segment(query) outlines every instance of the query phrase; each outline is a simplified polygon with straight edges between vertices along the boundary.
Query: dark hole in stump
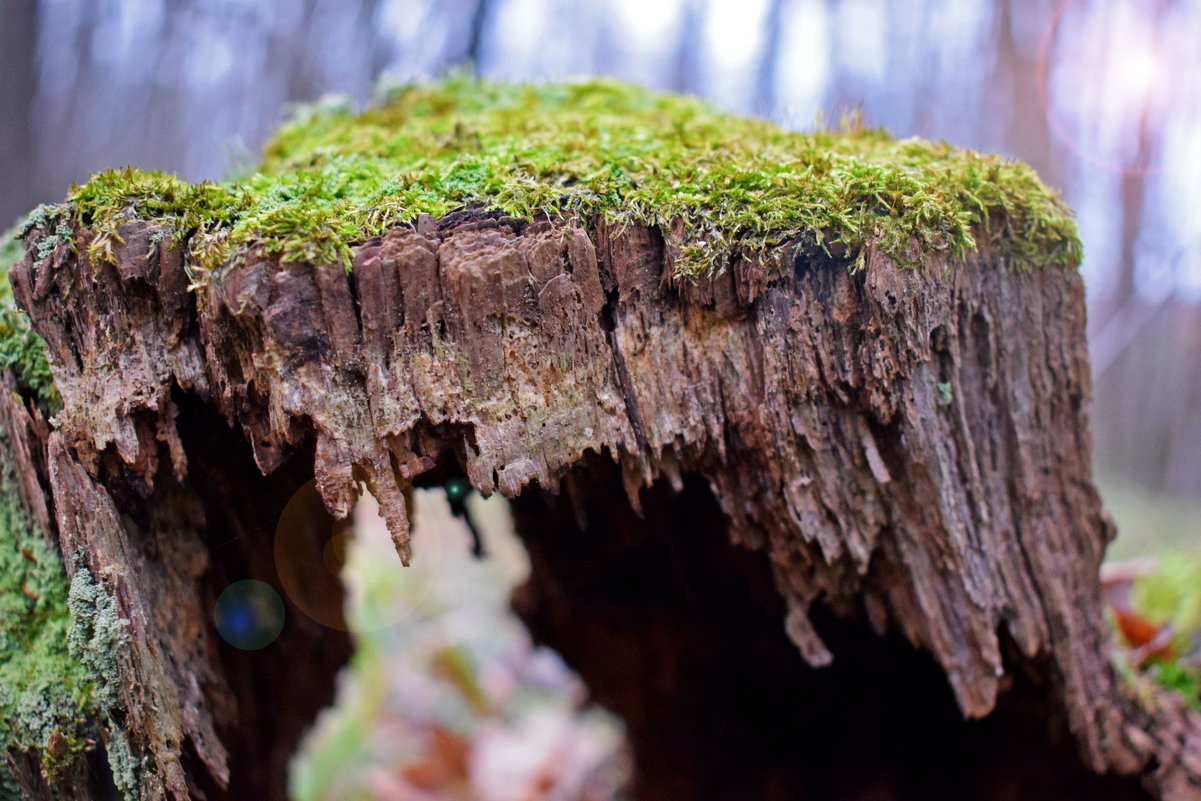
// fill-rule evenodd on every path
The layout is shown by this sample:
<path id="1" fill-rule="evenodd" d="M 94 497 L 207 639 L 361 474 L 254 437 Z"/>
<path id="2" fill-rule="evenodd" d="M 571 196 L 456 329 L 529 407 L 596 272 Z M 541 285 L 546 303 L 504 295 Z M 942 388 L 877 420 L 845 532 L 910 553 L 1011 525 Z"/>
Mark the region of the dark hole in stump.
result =
<path id="1" fill-rule="evenodd" d="M 349 660 L 353 648 L 349 633 L 317 624 L 301 612 L 280 585 L 273 556 L 273 545 L 282 511 L 313 476 L 312 450 L 301 448 L 268 477 L 260 474 L 248 443 L 217 414 L 191 393 L 175 392 L 180 434 L 188 456 L 188 477 L 182 489 L 170 475 L 170 461 L 163 451 L 155 492 L 147 502 L 150 509 L 186 509 L 198 504 L 203 508 L 203 537 L 210 564 L 196 593 L 207 617 L 209 642 L 215 647 L 216 672 L 227 680 L 226 688 L 205 687 L 221 739 L 229 753 L 231 778 L 227 790 L 211 780 L 192 742 L 184 742 L 180 759 L 197 785 L 192 788 L 197 798 L 283 801 L 287 798 L 287 764 L 299 740 L 321 708 L 333 703 L 337 671 Z M 253 578 L 271 584 L 284 600 L 287 622 L 277 639 L 259 650 L 241 650 L 225 642 L 216 629 L 212 613 L 218 597 L 232 582 Z M 311 506 L 303 532 L 290 532 L 290 543 L 309 547 L 308 561 L 321 566 L 322 550 L 335 523 L 319 502 Z M 324 579 L 331 604 L 340 607 L 342 595 L 338 578 L 322 570 L 313 570 L 313 581 Z"/>
<path id="2" fill-rule="evenodd" d="M 531 556 L 531 580 L 515 592 L 512 604 L 538 641 L 558 651 L 589 687 L 595 700 L 625 719 L 635 760 L 635 797 L 641 801 L 676 799 L 964 799 L 1046 801 L 1149 798 L 1134 780 L 1097 776 L 1084 766 L 1043 688 L 1019 671 L 995 713 L 980 722 L 962 719 L 940 667 L 898 635 L 877 637 L 864 621 L 839 620 L 819 606 L 813 623 L 835 655 L 834 665 L 821 671 L 808 668 L 784 632 L 785 607 L 774 586 L 766 555 L 731 544 L 723 514 L 703 480 L 691 475 L 678 495 L 662 482 L 642 492 L 643 520 L 626 503 L 617 466 L 600 458 L 590 459 L 573 484 L 585 489 L 586 530 L 580 530 L 569 499 L 529 491 L 513 503 L 516 526 Z"/>

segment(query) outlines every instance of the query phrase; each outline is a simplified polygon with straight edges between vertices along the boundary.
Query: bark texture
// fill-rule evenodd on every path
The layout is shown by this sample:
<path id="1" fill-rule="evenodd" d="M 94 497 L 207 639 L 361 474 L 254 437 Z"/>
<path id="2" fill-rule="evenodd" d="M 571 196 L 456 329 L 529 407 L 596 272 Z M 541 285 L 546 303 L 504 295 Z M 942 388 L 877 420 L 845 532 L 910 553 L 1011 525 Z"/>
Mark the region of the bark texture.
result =
<path id="1" fill-rule="evenodd" d="M 332 694 L 332 675 L 347 653 L 344 634 L 292 623 L 269 656 L 236 652 L 220 643 L 210 623 L 213 599 L 228 581 L 251 575 L 278 585 L 269 557 L 272 517 L 311 476 L 333 517 L 348 515 L 361 479 L 378 499 L 403 559 L 408 557 L 407 486 L 460 470 L 485 494 L 555 493 L 581 529 L 619 485 L 637 514 L 648 484 L 712 494 L 726 538 L 767 558 L 737 581 L 757 583 L 746 606 L 782 626 L 809 667 L 839 671 L 839 655 L 810 620 L 814 608 L 902 637 L 933 660 L 966 718 L 989 716 L 1014 672 L 1036 676 L 1049 715 L 1061 720 L 1087 770 L 1135 776 L 1156 799 L 1201 799 L 1201 722 L 1178 698 L 1152 691 L 1140 701 L 1113 674 L 1096 573 L 1112 531 L 1090 479 L 1089 388 L 1082 279 L 1068 271 L 1010 272 L 985 251 L 960 264 L 933 262 L 910 272 L 870 253 L 866 270 L 852 275 L 842 262 L 787 244 L 766 261 L 741 261 L 716 280 L 676 287 L 670 280 L 673 250 L 656 231 L 546 222 L 529 225 L 476 210 L 396 229 L 354 248 L 354 268 L 288 263 L 254 253 L 189 287 L 182 251 L 144 222 L 124 223 L 114 266 L 87 259 L 88 230 L 38 265 L 30 255 L 11 272 L 16 296 L 49 344 L 65 407 L 45 443 L 56 530 L 69 566 L 77 553 L 119 601 L 135 641 L 121 659 L 120 726 L 140 759 L 143 798 L 283 798 L 282 767 L 304 724 Z M 564 564 L 551 548 L 524 602 L 531 621 Z M 522 534 L 536 552 L 540 513 L 529 507 Z M 313 560 L 320 562 L 320 526 L 314 526 Z"/>

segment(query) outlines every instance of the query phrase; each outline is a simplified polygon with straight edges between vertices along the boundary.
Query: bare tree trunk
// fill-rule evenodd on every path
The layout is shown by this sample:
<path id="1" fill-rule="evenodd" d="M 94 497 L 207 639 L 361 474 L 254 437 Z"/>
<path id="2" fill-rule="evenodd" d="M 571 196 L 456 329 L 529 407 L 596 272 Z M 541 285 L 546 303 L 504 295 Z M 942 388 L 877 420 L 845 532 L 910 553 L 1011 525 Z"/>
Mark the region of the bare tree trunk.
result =
<path id="1" fill-rule="evenodd" d="M 480 70 L 480 59 L 482 54 L 484 42 L 484 36 L 490 10 L 490 3 L 486 0 L 477 0 L 472 14 L 464 56 L 464 60 L 471 65 L 477 75 Z"/>
<path id="2" fill-rule="evenodd" d="M 1040 75 L 1040 64 L 1036 55 L 1038 42 L 1018 42 L 1014 34 L 1014 27 L 1019 15 L 1032 13 L 1029 2 L 1006 0 L 998 4 L 993 28 L 997 51 L 996 67 L 992 82 L 1008 78 L 1010 92 L 997 94 L 1007 107 L 1001 117 L 1009 121 L 1005 136 L 1007 146 L 1023 160 L 1030 163 L 1049 186 L 1063 187 L 1066 179 L 1062 164 L 1052 157 L 1052 136 L 1047 120 L 1047 110 L 1041 105 L 1038 83 L 1046 77 Z M 1049 19 L 1053 11 L 1051 4 L 1040 2 L 1033 12 Z"/>
<path id="3" fill-rule="evenodd" d="M 699 81 L 699 65 L 701 61 L 700 49 L 702 45 L 702 37 L 704 18 L 705 0 L 684 0 L 680 27 L 668 87 L 675 92 L 696 92 Z"/>
<path id="4" fill-rule="evenodd" d="M 777 86 L 782 36 L 783 14 L 785 0 L 772 0 L 764 20 L 764 43 L 760 54 L 757 72 L 754 108 L 755 113 L 769 118 L 775 111 L 777 104 Z"/>
<path id="5" fill-rule="evenodd" d="M 0 230 L 6 230 L 20 213 L 30 208 L 36 201 L 33 195 L 34 138 L 32 132 L 33 105 L 37 90 L 37 75 L 36 48 L 38 32 L 37 16 L 37 0 L 0 0 L 0 72 L 4 77 L 0 84 L 0 109 L 4 110 L 0 122 L 0 183 L 4 184 L 0 197 Z"/>
<path id="6" fill-rule="evenodd" d="M 1107 301 L 1112 314 L 1134 298 L 1135 290 L 1135 273 L 1139 256 L 1137 252 L 1137 239 L 1144 223 L 1143 215 L 1144 197 L 1146 188 L 1145 171 L 1150 161 L 1152 143 L 1149 131 L 1148 109 L 1144 105 L 1139 121 L 1137 136 L 1137 150 L 1135 164 L 1123 171 L 1120 184 L 1121 234 L 1118 267 L 1118 281 Z"/>
<path id="7" fill-rule="evenodd" d="M 1137 250 L 1137 240 L 1144 223 L 1144 208 L 1147 185 L 1146 177 L 1151 168 L 1156 142 L 1160 137 L 1155 136 L 1152 127 L 1156 122 L 1152 115 L 1151 97 L 1143 97 L 1137 121 L 1137 129 L 1135 133 L 1135 156 L 1133 164 L 1123 165 L 1122 177 L 1120 186 L 1121 234 L 1118 269 L 1118 282 L 1107 302 L 1110 310 L 1117 310 L 1134 298 L 1136 290 L 1136 270 L 1139 257 Z M 1159 34 L 1164 14 L 1171 1 L 1158 0 L 1153 7 L 1155 34 Z"/>

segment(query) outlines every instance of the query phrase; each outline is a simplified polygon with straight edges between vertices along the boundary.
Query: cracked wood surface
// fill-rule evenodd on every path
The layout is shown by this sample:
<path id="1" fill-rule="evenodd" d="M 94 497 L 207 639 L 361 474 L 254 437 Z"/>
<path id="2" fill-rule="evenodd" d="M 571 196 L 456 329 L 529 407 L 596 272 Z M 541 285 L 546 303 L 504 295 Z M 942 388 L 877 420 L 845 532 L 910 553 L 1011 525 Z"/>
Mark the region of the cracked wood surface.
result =
<path id="1" fill-rule="evenodd" d="M 245 794 L 229 755 L 253 715 L 238 663 L 220 655 L 208 618 L 215 581 L 209 533 L 220 513 L 251 532 L 254 511 L 218 512 L 210 493 L 222 458 L 203 433 L 229 424 L 221 447 L 253 455 L 246 476 L 294 476 L 265 491 L 275 511 L 308 470 L 332 516 L 347 516 L 363 481 L 379 501 L 402 560 L 409 559 L 408 486 L 429 471 L 459 464 L 477 490 L 514 497 L 533 485 L 571 495 L 568 471 L 590 451 L 616 460 L 635 510 L 641 488 L 662 476 L 679 488 L 686 473 L 704 477 L 725 514 L 733 541 L 766 552 L 789 613 L 781 625 L 813 666 L 838 662 L 809 623 L 808 608 L 818 600 L 843 615 L 864 615 L 878 631 L 897 630 L 939 662 L 965 716 L 984 717 L 995 707 L 1005 671 L 999 637 L 1010 636 L 1027 662 L 1045 673 L 1085 762 L 1095 770 L 1139 774 L 1154 797 L 1201 799 L 1201 721 L 1174 696 L 1153 692 L 1154 714 L 1127 692 L 1110 668 L 1097 571 L 1112 530 L 1091 481 L 1083 285 L 1075 271 L 1009 272 L 985 251 L 960 264 L 933 262 L 909 272 L 874 254 L 860 274 L 790 243 L 766 261 L 738 262 L 715 280 L 673 286 L 671 249 L 656 231 L 546 222 L 529 224 L 470 210 L 396 229 L 354 248 L 354 268 L 288 263 L 255 252 L 190 286 L 182 252 L 141 221 L 122 224 L 115 265 L 89 262 L 87 229 L 39 265 L 29 256 L 11 271 L 15 294 L 48 344 L 64 408 L 47 443 L 58 534 L 68 565 L 77 552 L 116 595 L 136 637 L 124 665 L 123 724 L 135 753 L 145 757 L 144 798 L 187 798 L 200 786 Z M 304 721 L 294 721 L 269 749 L 278 772 Z M 313 629 L 288 646 L 297 657 L 321 649 L 321 633 Z M 229 566 L 269 545 L 252 532 Z"/>

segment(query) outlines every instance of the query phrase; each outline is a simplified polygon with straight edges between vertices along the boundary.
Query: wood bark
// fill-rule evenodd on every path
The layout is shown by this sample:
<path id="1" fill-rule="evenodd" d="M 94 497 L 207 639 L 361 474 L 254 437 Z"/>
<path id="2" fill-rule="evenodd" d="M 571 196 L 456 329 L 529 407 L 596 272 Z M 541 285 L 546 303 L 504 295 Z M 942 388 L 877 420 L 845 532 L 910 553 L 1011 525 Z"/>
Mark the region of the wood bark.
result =
<path id="1" fill-rule="evenodd" d="M 637 559 L 639 538 L 660 538 L 692 556 L 667 559 L 681 587 L 699 583 L 697 614 L 710 621 L 743 615 L 753 631 L 786 633 L 794 648 L 761 651 L 765 686 L 786 694 L 839 671 L 844 649 L 923 654 L 964 719 L 1007 718 L 1014 681 L 1028 687 L 1046 724 L 1033 739 L 1064 732 L 1081 776 L 1113 774 L 1110 797 L 1201 798 L 1201 722 L 1178 697 L 1149 688 L 1135 693 L 1114 675 L 1096 572 L 1112 531 L 1091 481 L 1083 286 L 1075 271 L 1011 272 L 986 249 L 957 264 L 934 260 L 912 271 L 870 252 L 866 270 L 852 275 L 842 261 L 788 242 L 764 260 L 740 260 L 714 280 L 674 284 L 672 233 L 563 221 L 531 224 L 472 209 L 397 229 L 354 248 L 354 268 L 290 263 L 256 252 L 189 287 L 183 251 L 142 221 L 122 224 L 115 265 L 89 261 L 87 229 L 40 265 L 29 255 L 11 273 L 16 296 L 48 343 L 65 406 L 43 442 L 55 530 L 69 566 L 77 556 L 115 594 L 135 640 L 123 657 L 120 726 L 140 759 L 143 798 L 283 798 L 283 766 L 307 720 L 331 697 L 333 674 L 349 652 L 346 636 L 295 615 L 270 652 L 239 653 L 220 642 L 211 624 L 213 600 L 227 582 L 250 575 L 278 585 L 270 558 L 273 516 L 312 477 L 332 517 L 348 515 L 362 481 L 379 500 L 400 552 L 408 558 L 407 488 L 462 472 L 479 491 L 518 498 L 518 525 L 535 561 L 534 580 L 515 601 L 537 635 L 556 645 L 631 726 L 642 798 L 666 781 L 649 744 L 683 736 L 702 719 L 682 708 L 721 689 L 720 669 L 691 689 L 669 680 L 658 696 L 651 673 L 606 671 L 605 659 L 633 659 L 647 643 L 660 643 L 663 660 L 746 650 L 736 624 L 702 627 L 704 648 L 649 594 L 645 630 L 602 625 L 604 611 L 574 588 L 580 559 L 555 532 L 590 530 L 597 555 L 617 547 L 620 560 Z M 727 752 L 764 767 L 761 798 L 794 780 L 797 755 L 787 721 L 755 719 L 757 745 Z M 678 496 L 714 510 L 690 541 Z M 616 698 L 614 676 L 645 683 L 642 702 Z M 886 797 L 919 797 L 911 784 L 889 781 Z M 318 564 L 322 545 L 319 524 L 306 540 Z M 990 741 L 999 750 L 1020 737 L 1017 728 Z M 1084 797 L 1084 780 L 1056 797 Z M 788 758 L 756 760 L 768 748 Z"/>

